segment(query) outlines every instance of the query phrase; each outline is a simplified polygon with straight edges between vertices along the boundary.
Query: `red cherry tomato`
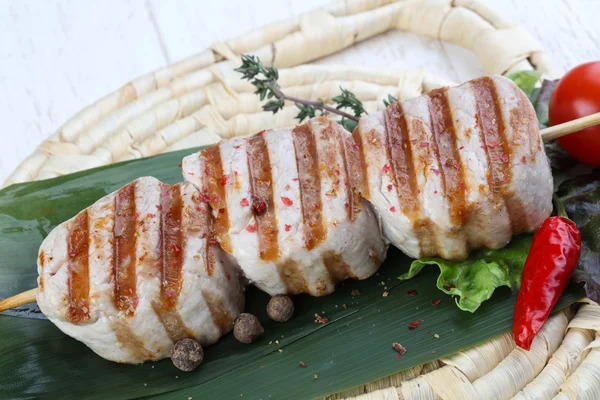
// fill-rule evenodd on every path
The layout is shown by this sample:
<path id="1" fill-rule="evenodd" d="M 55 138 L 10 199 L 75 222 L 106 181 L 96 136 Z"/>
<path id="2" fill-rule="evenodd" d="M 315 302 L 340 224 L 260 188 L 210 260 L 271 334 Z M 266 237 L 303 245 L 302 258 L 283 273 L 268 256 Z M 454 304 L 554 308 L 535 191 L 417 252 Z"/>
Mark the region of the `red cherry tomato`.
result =
<path id="1" fill-rule="evenodd" d="M 559 81 L 551 97 L 549 107 L 549 119 L 551 125 L 555 125 L 600 112 L 600 61 L 584 63 L 572 69 Z M 600 126 L 594 126 L 558 139 L 559 144 L 572 156 L 581 162 L 594 166 L 600 166 Z"/>

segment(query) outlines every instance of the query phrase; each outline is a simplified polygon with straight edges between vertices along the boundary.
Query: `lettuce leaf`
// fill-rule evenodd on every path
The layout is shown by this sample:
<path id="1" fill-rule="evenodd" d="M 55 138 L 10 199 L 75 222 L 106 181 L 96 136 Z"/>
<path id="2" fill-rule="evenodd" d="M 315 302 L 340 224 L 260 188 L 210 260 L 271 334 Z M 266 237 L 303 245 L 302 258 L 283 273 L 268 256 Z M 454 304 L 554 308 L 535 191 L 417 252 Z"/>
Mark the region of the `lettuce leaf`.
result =
<path id="1" fill-rule="evenodd" d="M 534 70 L 521 70 L 507 75 L 507 77 L 517 84 L 522 91 L 530 98 L 534 92 L 535 87 L 541 77 L 541 72 Z"/>
<path id="2" fill-rule="evenodd" d="M 441 258 L 425 258 L 413 261 L 408 272 L 400 276 L 399 280 L 406 280 L 415 276 L 427 265 L 437 265 L 441 271 L 437 281 L 437 287 L 447 294 L 453 295 L 459 308 L 465 311 L 475 312 L 483 302 L 489 299 L 497 288 L 505 286 L 517 291 L 520 286 L 521 274 L 531 245 L 532 235 L 521 235 L 515 237 L 506 247 L 494 250 L 484 249 L 472 252 L 466 260 L 456 262 L 445 260 Z"/>
<path id="3" fill-rule="evenodd" d="M 557 193 L 569 216 L 577 225 L 581 233 L 582 241 L 581 253 L 578 265 L 573 277 L 574 282 L 583 283 L 587 295 L 592 301 L 600 302 L 600 169 L 596 169 L 590 174 L 568 180 L 561 184 Z"/>

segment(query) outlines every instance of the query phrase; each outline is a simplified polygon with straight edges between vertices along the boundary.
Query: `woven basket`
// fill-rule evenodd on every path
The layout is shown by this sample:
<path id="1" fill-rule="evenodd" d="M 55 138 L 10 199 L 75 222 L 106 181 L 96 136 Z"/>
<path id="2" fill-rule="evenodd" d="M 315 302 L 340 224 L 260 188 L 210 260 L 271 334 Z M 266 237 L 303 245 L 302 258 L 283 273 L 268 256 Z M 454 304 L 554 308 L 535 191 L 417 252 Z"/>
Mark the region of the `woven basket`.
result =
<path id="1" fill-rule="evenodd" d="M 489 74 L 506 74 L 516 70 L 536 69 L 549 77 L 560 76 L 538 42 L 523 28 L 507 21 L 477 0 L 349 0 L 338 2 L 292 19 L 275 23 L 241 37 L 215 45 L 202 53 L 133 81 L 81 111 L 44 142 L 13 172 L 3 185 L 53 177 L 116 162 L 183 148 L 213 144 L 224 138 L 247 135 L 263 129 L 295 126 L 296 107 L 291 103 L 275 115 L 264 112 L 252 86 L 233 71 L 241 54 L 256 54 L 266 65 L 276 65 L 280 70 L 280 84 L 288 95 L 314 100 L 328 99 L 338 94 L 340 84 L 354 92 L 369 112 L 383 107 L 382 99 L 390 94 L 401 100 L 418 96 L 434 88 L 452 83 L 421 70 L 393 68 L 363 68 L 348 66 L 300 65 L 341 50 L 363 40 L 393 29 L 408 31 L 457 44 L 473 51 Z M 574 316 L 575 307 L 552 316 L 534 342 L 533 351 L 527 352 L 515 347 L 512 336 L 508 333 L 469 350 L 340 393 L 328 398 L 385 399 L 465 399 L 600 398 L 600 339 L 595 339 L 600 326 L 600 305 L 587 303 L 580 306 Z"/>

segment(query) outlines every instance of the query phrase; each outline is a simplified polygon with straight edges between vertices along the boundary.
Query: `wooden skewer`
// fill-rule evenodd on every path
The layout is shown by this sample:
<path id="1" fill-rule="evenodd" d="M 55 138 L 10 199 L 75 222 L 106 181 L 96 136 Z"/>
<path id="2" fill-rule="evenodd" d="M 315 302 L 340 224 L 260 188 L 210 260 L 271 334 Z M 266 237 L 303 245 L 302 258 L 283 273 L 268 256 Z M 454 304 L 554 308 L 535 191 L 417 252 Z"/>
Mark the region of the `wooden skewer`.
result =
<path id="1" fill-rule="evenodd" d="M 36 295 L 37 289 L 35 288 L 30 290 L 29 290 L 8 298 L 0 301 L 0 312 L 17 307 L 23 305 L 35 302 L 36 300 Z"/>
<path id="2" fill-rule="evenodd" d="M 591 115 L 541 130 L 540 134 L 544 142 L 550 141 L 555 139 L 581 130 L 593 126 L 600 124 L 600 112 Z M 37 289 L 32 289 L 1 301 L 0 302 L 0 312 L 26 304 L 32 303 L 36 301 L 36 293 Z"/>
<path id="3" fill-rule="evenodd" d="M 571 121 L 540 130 L 540 134 L 544 142 L 547 142 L 572 133 L 600 124 L 600 112 L 594 114 Z"/>

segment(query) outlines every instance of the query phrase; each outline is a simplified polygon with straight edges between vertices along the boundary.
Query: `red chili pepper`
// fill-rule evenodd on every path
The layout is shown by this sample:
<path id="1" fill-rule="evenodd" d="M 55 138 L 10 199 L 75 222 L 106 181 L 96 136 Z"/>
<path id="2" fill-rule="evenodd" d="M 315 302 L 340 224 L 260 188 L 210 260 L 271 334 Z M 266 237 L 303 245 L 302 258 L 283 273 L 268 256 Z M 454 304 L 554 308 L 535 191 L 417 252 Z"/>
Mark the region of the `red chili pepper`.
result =
<path id="1" fill-rule="evenodd" d="M 513 322 L 513 330 L 515 342 L 521 348 L 529 350 L 534 337 L 540 330 L 547 319 L 553 307 L 565 289 L 577 265 L 581 248 L 581 236 L 574 222 L 561 216 L 547 218 L 535 234 L 530 251 L 525 263 L 521 284 L 516 304 Z M 562 208 L 558 205 L 559 215 Z"/>

